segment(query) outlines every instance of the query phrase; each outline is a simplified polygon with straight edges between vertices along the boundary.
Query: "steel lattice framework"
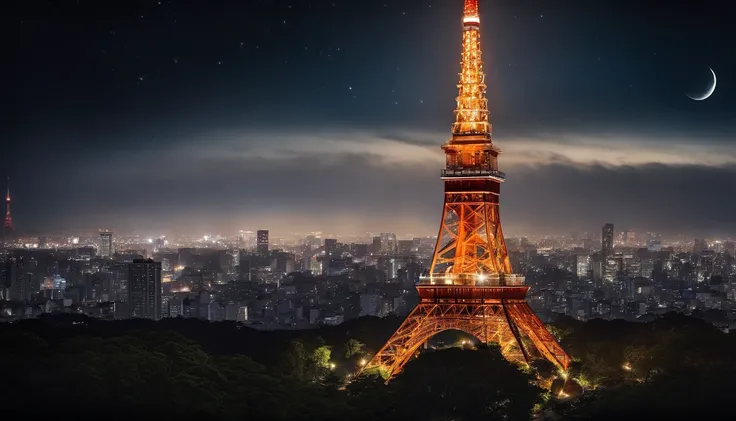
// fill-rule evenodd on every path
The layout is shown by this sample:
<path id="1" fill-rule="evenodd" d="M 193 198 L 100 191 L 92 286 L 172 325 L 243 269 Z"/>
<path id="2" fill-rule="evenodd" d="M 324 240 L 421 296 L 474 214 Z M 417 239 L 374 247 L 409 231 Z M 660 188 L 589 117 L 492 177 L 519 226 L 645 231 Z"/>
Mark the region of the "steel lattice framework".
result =
<path id="1" fill-rule="evenodd" d="M 484 72 L 481 58 L 478 5 L 478 0 L 465 0 L 463 47 L 455 123 L 452 129 L 452 138 L 442 146 L 446 156 L 446 166 L 442 173 L 445 186 L 445 203 L 435 251 L 428 275 L 421 278 L 417 286 L 420 302 L 390 339 L 365 368 L 380 368 L 389 378 L 399 372 L 406 363 L 417 354 L 419 347 L 433 335 L 451 329 L 465 331 L 485 343 L 498 343 L 504 356 L 512 361 L 529 363 L 534 358 L 545 358 L 564 371 L 571 360 L 526 302 L 527 289 L 522 276 L 513 274 L 500 222 L 499 209 L 500 186 L 506 175 L 498 170 L 498 157 L 501 152 L 492 142 Z"/>
<path id="2" fill-rule="evenodd" d="M 442 220 L 434 257 L 430 272 L 437 275 L 450 273 L 459 275 L 468 274 L 491 274 L 512 273 L 500 221 L 497 197 L 492 194 L 467 192 L 462 193 L 451 191 L 446 193 Z"/>

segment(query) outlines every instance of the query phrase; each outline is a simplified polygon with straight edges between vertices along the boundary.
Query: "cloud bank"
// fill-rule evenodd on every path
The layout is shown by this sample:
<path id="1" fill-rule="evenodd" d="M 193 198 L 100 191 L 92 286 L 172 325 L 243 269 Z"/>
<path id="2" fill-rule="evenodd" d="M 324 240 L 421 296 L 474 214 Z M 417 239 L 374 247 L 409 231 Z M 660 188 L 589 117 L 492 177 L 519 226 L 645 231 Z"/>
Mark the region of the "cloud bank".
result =
<path id="1" fill-rule="evenodd" d="M 439 145 L 448 138 L 448 134 L 416 131 L 377 132 L 363 131 L 344 132 L 324 130 L 274 136 L 265 133 L 232 131 L 203 134 L 149 151 L 119 151 L 109 160 L 99 162 L 96 168 L 85 167 L 70 183 L 80 196 L 70 204 L 59 203 L 65 212 L 83 214 L 72 226 L 109 225 L 112 220 L 118 229 L 139 231 L 228 232 L 232 230 L 268 228 L 279 234 L 320 230 L 337 235 L 392 230 L 403 236 L 436 234 L 442 201 L 442 185 L 438 175 L 444 161 Z M 524 137 L 494 139 L 505 151 L 500 164 L 509 177 L 503 188 L 501 213 L 507 235 L 553 234 L 571 232 L 597 232 L 603 223 L 612 222 L 622 229 L 725 234 L 736 228 L 731 215 L 736 184 L 736 150 L 721 140 L 694 144 L 684 139 L 632 138 L 623 136 L 595 137 L 576 135 L 539 135 Z"/>

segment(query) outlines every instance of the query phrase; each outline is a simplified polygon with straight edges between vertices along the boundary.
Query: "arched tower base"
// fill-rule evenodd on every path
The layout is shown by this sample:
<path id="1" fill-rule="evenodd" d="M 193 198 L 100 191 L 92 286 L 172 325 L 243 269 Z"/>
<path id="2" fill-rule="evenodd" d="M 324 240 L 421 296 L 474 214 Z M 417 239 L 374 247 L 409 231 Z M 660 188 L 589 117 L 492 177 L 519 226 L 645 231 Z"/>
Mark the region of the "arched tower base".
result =
<path id="1" fill-rule="evenodd" d="M 401 371 L 404 365 L 416 355 L 420 346 L 437 333 L 452 329 L 463 331 L 474 336 L 484 343 L 495 343 L 499 345 L 502 353 L 508 360 L 522 364 L 540 358 L 546 359 L 562 370 L 566 370 L 570 362 L 569 358 L 528 305 L 525 299 L 529 286 L 439 286 L 419 285 L 420 302 L 384 346 L 364 368 L 376 368 L 389 379 Z"/>

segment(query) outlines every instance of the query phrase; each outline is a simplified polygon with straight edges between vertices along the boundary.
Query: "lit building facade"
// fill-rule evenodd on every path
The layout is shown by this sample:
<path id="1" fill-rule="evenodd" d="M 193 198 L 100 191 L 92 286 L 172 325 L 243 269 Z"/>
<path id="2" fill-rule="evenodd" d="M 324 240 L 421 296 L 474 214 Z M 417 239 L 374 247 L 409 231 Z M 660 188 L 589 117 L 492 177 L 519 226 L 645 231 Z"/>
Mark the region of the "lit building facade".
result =
<path id="1" fill-rule="evenodd" d="M 257 254 L 264 256 L 268 255 L 269 251 L 269 230 L 257 230 Z"/>
<path id="2" fill-rule="evenodd" d="M 104 258 L 108 258 L 112 256 L 114 252 L 113 243 L 113 233 L 108 231 L 100 232 L 100 250 L 99 255 Z"/>
<path id="3" fill-rule="evenodd" d="M 161 276 L 162 270 L 160 262 L 155 262 L 151 259 L 137 259 L 128 265 L 128 293 L 129 317 L 156 320 L 161 319 L 161 311 L 162 291 Z"/>
<path id="4" fill-rule="evenodd" d="M 601 245 L 601 250 L 604 257 L 608 257 L 612 255 L 614 246 L 614 224 L 608 223 L 603 226 L 602 230 Z"/>

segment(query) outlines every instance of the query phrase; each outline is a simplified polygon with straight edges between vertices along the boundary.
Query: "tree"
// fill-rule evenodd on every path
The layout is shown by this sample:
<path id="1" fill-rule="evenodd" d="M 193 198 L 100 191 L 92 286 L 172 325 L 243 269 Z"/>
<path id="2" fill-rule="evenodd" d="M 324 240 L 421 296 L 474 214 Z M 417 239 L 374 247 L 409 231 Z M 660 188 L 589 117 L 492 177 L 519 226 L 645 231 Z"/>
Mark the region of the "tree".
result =
<path id="1" fill-rule="evenodd" d="M 404 416 L 419 419 L 429 419 L 439 417 L 452 417 L 466 420 L 475 419 L 527 419 L 534 405 L 540 402 L 542 390 L 532 384 L 534 377 L 521 371 L 517 366 L 509 362 L 502 356 L 498 347 L 479 347 L 478 351 L 455 348 L 421 355 L 415 360 L 408 363 L 403 370 L 389 385 Z"/>
<path id="2" fill-rule="evenodd" d="M 386 386 L 384 378 L 380 375 L 376 373 L 369 374 L 363 373 L 346 385 L 346 389 L 349 405 L 354 408 L 357 420 L 369 420 L 384 419 L 382 420 L 399 418 L 396 413 L 397 409 L 401 403 L 396 401 L 398 395 L 392 392 L 392 388 Z"/>
<path id="3" fill-rule="evenodd" d="M 559 342 L 560 342 L 568 335 L 573 332 L 573 328 L 568 326 L 560 326 L 552 324 L 548 324 L 544 326 L 554 338 Z"/>
<path id="4" fill-rule="evenodd" d="M 331 347 L 324 345 L 319 347 L 318 347 L 313 351 L 311 359 L 312 363 L 316 366 L 322 368 L 330 368 Z"/>
<path id="5" fill-rule="evenodd" d="M 285 353 L 282 365 L 284 372 L 300 380 L 304 380 L 307 374 L 308 357 L 303 343 L 296 340 L 294 340 L 289 343 L 289 347 Z"/>
<path id="6" fill-rule="evenodd" d="M 306 379 L 312 382 L 319 382 L 329 373 L 333 363 L 330 362 L 331 354 L 331 347 L 323 345 L 314 349 L 309 358 L 306 364 Z"/>
<path id="7" fill-rule="evenodd" d="M 361 354 L 365 348 L 365 344 L 357 340 L 353 339 L 349 339 L 344 346 L 344 351 L 345 359 L 350 359 L 357 354 Z"/>

